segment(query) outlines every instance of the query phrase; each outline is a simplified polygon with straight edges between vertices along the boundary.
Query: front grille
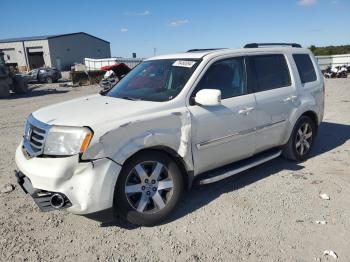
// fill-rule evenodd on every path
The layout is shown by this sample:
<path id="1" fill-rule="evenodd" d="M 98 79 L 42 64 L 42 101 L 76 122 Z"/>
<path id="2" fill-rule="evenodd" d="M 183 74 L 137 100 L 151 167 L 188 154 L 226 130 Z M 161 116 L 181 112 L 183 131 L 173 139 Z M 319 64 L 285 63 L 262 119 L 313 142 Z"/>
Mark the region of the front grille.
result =
<path id="1" fill-rule="evenodd" d="M 24 148 L 28 154 L 28 155 L 32 157 L 37 156 L 43 154 L 45 142 L 46 137 L 50 126 L 37 120 L 31 115 L 30 115 L 27 120 L 23 142 Z"/>
<path id="2" fill-rule="evenodd" d="M 45 130 L 43 130 L 34 126 L 30 126 L 31 131 L 30 134 L 29 138 L 29 142 L 32 148 L 35 153 L 41 152 L 43 151 L 44 143 L 44 139 L 46 134 Z"/>

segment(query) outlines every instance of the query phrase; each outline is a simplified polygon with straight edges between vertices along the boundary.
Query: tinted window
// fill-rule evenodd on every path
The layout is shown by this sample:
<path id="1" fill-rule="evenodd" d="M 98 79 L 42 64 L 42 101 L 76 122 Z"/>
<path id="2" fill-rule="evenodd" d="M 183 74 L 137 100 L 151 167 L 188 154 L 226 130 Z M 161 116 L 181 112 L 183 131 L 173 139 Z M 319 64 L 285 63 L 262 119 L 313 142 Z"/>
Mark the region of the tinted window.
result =
<path id="1" fill-rule="evenodd" d="M 238 57 L 240 58 L 234 58 L 218 61 L 212 64 L 208 70 L 200 81 L 196 88 L 194 92 L 194 96 L 199 90 L 206 89 L 219 89 L 221 92 L 221 98 L 223 99 L 246 94 L 247 93 L 246 76 L 245 69 L 244 58 Z"/>
<path id="2" fill-rule="evenodd" d="M 134 100 L 161 101 L 167 101 L 172 99 L 178 95 L 200 62 L 197 60 L 172 60 L 152 60 L 143 62 L 136 67 L 119 82 L 118 82 L 108 94 L 108 96 L 119 98 Z"/>
<path id="3" fill-rule="evenodd" d="M 255 76 L 255 86 L 257 92 L 262 91 L 279 88 L 291 85 L 291 81 L 288 67 L 284 55 L 261 55 L 259 56 L 253 56 L 249 57 L 251 69 L 251 73 Z"/>
<path id="4" fill-rule="evenodd" d="M 297 67 L 301 80 L 302 83 L 304 83 L 316 81 L 316 79 L 317 79 L 315 70 L 309 55 L 307 54 L 293 54 L 293 57 Z"/>

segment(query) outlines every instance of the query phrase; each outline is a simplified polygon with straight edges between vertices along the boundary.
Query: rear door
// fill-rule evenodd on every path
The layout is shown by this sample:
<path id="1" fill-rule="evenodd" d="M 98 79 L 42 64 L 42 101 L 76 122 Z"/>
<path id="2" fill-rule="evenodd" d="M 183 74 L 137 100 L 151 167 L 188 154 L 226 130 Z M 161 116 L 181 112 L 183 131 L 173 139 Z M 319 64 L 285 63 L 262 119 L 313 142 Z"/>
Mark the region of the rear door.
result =
<path id="1" fill-rule="evenodd" d="M 256 134 L 255 153 L 259 152 L 272 147 L 280 145 L 285 131 L 288 124 L 289 117 L 298 104 L 298 94 L 294 79 L 292 82 L 290 67 L 284 54 L 264 54 L 248 56 L 248 77 L 249 83 L 253 86 L 255 98 L 257 103 L 256 110 L 257 123 L 256 130 Z"/>
<path id="2" fill-rule="evenodd" d="M 294 61 L 296 65 L 301 84 L 303 91 L 309 94 L 310 96 L 315 98 L 317 108 L 316 109 L 318 113 L 319 121 L 322 121 L 323 116 L 324 112 L 324 85 L 322 73 L 319 68 L 316 60 L 311 58 L 310 54 L 302 53 L 298 53 L 292 55 Z"/>

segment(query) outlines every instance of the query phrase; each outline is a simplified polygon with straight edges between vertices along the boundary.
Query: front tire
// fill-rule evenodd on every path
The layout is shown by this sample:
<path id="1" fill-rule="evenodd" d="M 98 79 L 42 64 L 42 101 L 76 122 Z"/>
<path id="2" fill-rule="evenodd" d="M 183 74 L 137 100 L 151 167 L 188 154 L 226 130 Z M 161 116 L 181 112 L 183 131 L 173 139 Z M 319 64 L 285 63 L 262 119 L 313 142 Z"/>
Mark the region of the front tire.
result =
<path id="1" fill-rule="evenodd" d="M 130 223 L 143 226 L 152 226 L 158 224 L 167 218 L 169 214 L 173 211 L 181 196 L 183 189 L 183 181 L 181 171 L 177 165 L 167 154 L 154 150 L 148 150 L 140 153 L 125 162 L 117 182 L 115 190 L 114 205 L 114 210 Z"/>
<path id="2" fill-rule="evenodd" d="M 316 128 L 315 124 L 313 120 L 307 116 L 301 116 L 295 125 L 287 144 L 282 148 L 282 152 L 285 158 L 296 161 L 302 161 L 306 160 L 309 154 L 314 141 L 314 137 L 316 133 Z"/>

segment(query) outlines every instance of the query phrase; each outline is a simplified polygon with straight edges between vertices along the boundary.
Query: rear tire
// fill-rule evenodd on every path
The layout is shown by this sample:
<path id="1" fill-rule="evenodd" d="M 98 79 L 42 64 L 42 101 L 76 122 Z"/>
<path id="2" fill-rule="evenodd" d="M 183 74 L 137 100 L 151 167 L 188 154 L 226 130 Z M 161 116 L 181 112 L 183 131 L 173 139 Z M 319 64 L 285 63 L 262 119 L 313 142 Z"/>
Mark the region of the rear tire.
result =
<path id="1" fill-rule="evenodd" d="M 316 135 L 316 128 L 315 124 L 313 120 L 307 116 L 301 116 L 296 123 L 294 127 L 291 135 L 286 145 L 282 148 L 282 152 L 284 157 L 290 160 L 297 161 L 302 161 L 306 160 L 309 154 L 313 144 L 315 133 Z"/>
<path id="2" fill-rule="evenodd" d="M 46 83 L 50 83 L 49 84 L 53 83 L 53 79 L 51 77 L 47 77 L 46 79 Z"/>
<path id="3" fill-rule="evenodd" d="M 114 208 L 116 213 L 130 223 L 143 226 L 153 226 L 165 220 L 174 209 L 182 194 L 183 190 L 183 180 L 181 172 L 177 165 L 167 154 L 154 150 L 148 150 L 137 154 L 124 163 L 116 185 L 114 197 Z"/>

